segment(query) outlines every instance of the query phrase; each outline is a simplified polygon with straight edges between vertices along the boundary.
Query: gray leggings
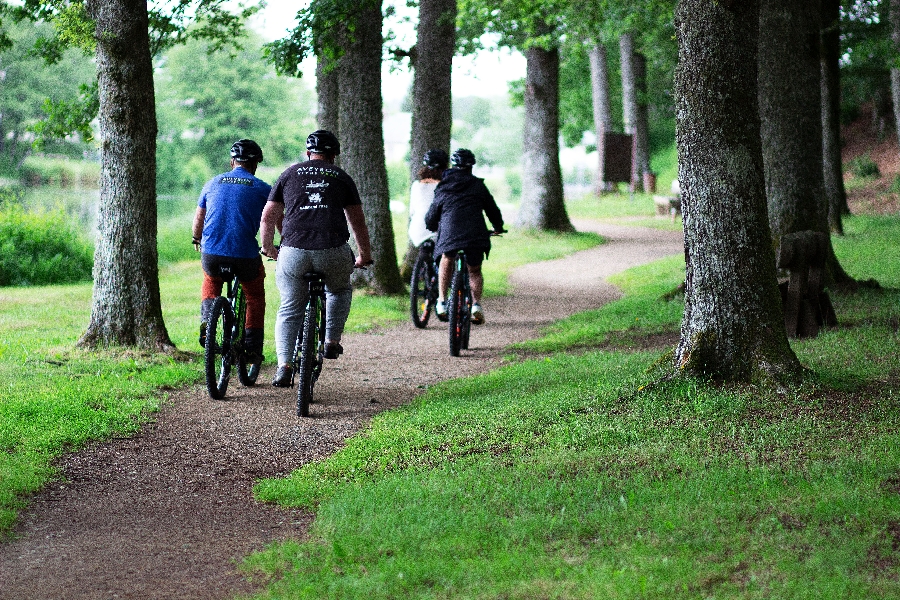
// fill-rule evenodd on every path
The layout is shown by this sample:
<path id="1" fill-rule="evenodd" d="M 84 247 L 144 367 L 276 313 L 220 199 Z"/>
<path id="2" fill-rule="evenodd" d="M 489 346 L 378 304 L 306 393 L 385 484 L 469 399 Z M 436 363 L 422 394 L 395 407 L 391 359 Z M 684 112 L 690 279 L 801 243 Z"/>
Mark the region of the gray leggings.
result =
<path id="1" fill-rule="evenodd" d="M 276 318 L 275 331 L 276 352 L 279 364 L 286 364 L 291 361 L 297 335 L 303 323 L 308 293 L 308 283 L 302 278 L 306 272 L 313 271 L 323 273 L 326 290 L 326 339 L 330 341 L 340 341 L 351 306 L 352 294 L 350 280 L 354 264 L 353 254 L 348 244 L 334 248 L 321 250 L 306 250 L 284 246 L 280 248 L 276 266 L 276 282 L 280 295 L 280 303 Z"/>

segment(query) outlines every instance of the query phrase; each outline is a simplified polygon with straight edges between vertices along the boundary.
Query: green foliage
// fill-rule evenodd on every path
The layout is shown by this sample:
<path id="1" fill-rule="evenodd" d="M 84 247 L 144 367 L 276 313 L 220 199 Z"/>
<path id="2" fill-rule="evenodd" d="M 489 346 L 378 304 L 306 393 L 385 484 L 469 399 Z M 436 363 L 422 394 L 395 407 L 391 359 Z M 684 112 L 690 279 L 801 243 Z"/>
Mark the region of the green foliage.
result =
<path id="1" fill-rule="evenodd" d="M 31 132 L 41 129 L 35 125 L 46 116 L 45 109 L 60 105 L 78 94 L 79 87 L 95 79 L 95 68 L 88 59 L 76 51 L 64 52 L 53 65 L 45 65 L 42 60 L 32 54 L 32 49 L 38 38 L 51 34 L 53 28 L 47 24 L 15 23 L 9 26 L 9 34 L 14 42 L 13 46 L 0 52 L 0 70 L 5 74 L 0 89 L 0 113 L 3 117 L 0 123 L 0 134 L 4 141 L 4 151 L 0 157 L 0 170 L 11 175 L 31 149 L 33 136 Z M 44 144 L 44 150 L 58 154 L 81 155 L 88 147 L 79 139 L 51 142 L 41 139 Z"/>
<path id="2" fill-rule="evenodd" d="M 0 286 L 24 286 L 83 281 L 91 278 L 93 259 L 93 247 L 71 223 L 62 211 L 29 213 L 20 206 L 13 204 L 0 207 Z"/>
<path id="3" fill-rule="evenodd" d="M 869 154 L 866 154 L 856 157 L 850 160 L 847 165 L 847 169 L 856 177 L 863 178 L 876 178 L 881 176 L 880 171 L 876 162 L 871 158 Z"/>
<path id="4" fill-rule="evenodd" d="M 230 56 L 224 53 L 210 53 L 212 47 L 201 41 L 190 41 L 169 51 L 164 57 L 164 66 L 156 72 L 159 133 L 157 146 L 158 184 L 161 191 L 176 193 L 199 193 L 201 185 L 214 173 L 228 170 L 228 150 L 233 142 L 242 138 L 256 139 L 263 149 L 266 166 L 291 162 L 302 154 L 306 135 L 314 128 L 312 95 L 304 83 L 277 77 L 259 58 L 259 41 L 255 38 L 245 38 L 242 43 L 247 47 Z"/>
<path id="5" fill-rule="evenodd" d="M 297 25 L 288 36 L 264 45 L 264 55 L 279 75 L 302 77 L 301 62 L 309 56 L 320 56 L 329 61 L 341 57 L 348 42 L 352 40 L 357 17 L 360 13 L 381 4 L 371 0 L 313 0 L 297 11 Z"/>
<path id="6" fill-rule="evenodd" d="M 78 135 L 85 143 L 94 140 L 92 124 L 99 110 L 99 90 L 97 81 L 90 85 L 81 85 L 78 97 L 73 100 L 58 100 L 46 99 L 42 106 L 46 117 L 30 126 L 29 130 L 36 134 L 36 138 L 33 144 L 36 149 L 42 150 L 51 142 L 62 139 L 74 133 Z"/>

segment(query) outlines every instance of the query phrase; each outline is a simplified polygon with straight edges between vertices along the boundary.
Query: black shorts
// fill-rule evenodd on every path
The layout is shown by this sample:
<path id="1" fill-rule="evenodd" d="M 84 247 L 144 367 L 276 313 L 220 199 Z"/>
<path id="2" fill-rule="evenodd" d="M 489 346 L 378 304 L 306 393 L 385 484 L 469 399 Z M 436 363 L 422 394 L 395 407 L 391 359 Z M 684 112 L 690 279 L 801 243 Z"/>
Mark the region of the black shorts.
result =
<path id="1" fill-rule="evenodd" d="M 490 250 L 480 249 L 475 249 L 471 248 L 469 249 L 463 249 L 467 265 L 471 267 L 479 267 L 488 256 Z M 450 260 L 454 259 L 459 251 L 455 251 L 444 253 Z"/>
<path id="2" fill-rule="evenodd" d="M 239 280 L 243 282 L 247 282 L 255 280 L 259 275 L 259 269 L 262 262 L 261 256 L 250 258 L 238 258 L 207 254 L 201 254 L 201 264 L 204 271 L 211 277 L 224 280 L 229 280 L 236 274 Z"/>

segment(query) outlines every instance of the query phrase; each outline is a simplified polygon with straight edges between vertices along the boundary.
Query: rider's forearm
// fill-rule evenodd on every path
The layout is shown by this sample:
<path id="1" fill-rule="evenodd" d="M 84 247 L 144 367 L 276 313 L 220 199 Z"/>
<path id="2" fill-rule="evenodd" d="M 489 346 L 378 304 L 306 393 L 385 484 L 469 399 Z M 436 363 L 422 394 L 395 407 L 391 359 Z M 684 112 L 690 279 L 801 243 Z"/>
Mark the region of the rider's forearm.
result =
<path id="1" fill-rule="evenodd" d="M 263 251 L 267 256 L 275 256 L 274 239 L 274 234 L 276 229 L 280 229 L 280 225 L 283 214 L 283 204 L 272 202 L 268 202 L 263 210 L 260 227 L 260 239 Z"/>
<path id="2" fill-rule="evenodd" d="M 206 209 L 198 207 L 195 213 L 192 226 L 192 237 L 199 240 L 202 236 L 203 226 L 205 219 Z"/>
<path id="3" fill-rule="evenodd" d="M 359 256 L 357 262 L 359 264 L 369 264 L 372 260 L 370 238 L 363 211 L 361 205 L 352 205 L 345 208 L 345 215 L 355 240 Z"/>

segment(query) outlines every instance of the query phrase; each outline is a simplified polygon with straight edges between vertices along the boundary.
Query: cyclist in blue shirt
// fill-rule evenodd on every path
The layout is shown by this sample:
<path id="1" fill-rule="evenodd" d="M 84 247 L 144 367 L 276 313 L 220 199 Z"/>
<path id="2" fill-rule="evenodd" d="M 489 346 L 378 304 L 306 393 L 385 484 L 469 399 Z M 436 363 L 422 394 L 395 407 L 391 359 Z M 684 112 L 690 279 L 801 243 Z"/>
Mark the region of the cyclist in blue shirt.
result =
<path id="1" fill-rule="evenodd" d="M 258 164 L 263 161 L 263 152 L 254 140 L 242 139 L 233 144 L 230 151 L 232 170 L 216 176 L 205 185 L 200 196 L 192 227 L 194 245 L 200 250 L 204 278 L 201 288 L 201 313 L 200 344 L 205 347 L 206 327 L 212 305 L 221 292 L 224 281 L 237 274 L 247 299 L 245 338 L 250 355 L 255 354 L 258 361 L 262 361 L 265 306 L 264 278 L 265 272 L 256 237 L 271 186 L 255 176 Z"/>

